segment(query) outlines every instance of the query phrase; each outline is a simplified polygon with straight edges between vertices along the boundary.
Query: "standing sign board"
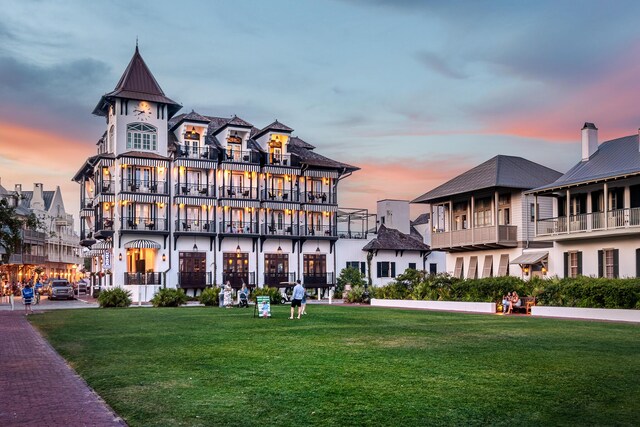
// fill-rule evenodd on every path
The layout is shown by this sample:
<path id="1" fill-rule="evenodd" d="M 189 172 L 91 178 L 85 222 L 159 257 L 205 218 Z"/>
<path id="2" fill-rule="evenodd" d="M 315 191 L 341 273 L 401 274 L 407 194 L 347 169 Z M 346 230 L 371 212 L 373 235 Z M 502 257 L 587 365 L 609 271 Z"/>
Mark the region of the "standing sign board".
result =
<path id="1" fill-rule="evenodd" d="M 267 318 L 271 317 L 270 302 L 270 296 L 256 296 L 256 305 L 254 311 L 254 318 L 257 310 L 259 316 L 262 317 Z"/>
<path id="2" fill-rule="evenodd" d="M 111 253 L 107 251 L 103 255 L 103 264 L 102 266 L 103 270 L 107 270 L 111 269 Z"/>

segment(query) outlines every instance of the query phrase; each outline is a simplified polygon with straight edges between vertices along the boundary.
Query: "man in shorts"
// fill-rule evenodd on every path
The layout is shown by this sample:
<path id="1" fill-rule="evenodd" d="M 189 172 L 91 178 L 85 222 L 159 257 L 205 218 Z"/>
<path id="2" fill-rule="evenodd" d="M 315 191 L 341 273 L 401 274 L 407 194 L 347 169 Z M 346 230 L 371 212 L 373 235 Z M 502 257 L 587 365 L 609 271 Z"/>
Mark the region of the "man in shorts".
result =
<path id="1" fill-rule="evenodd" d="M 22 288 L 22 293 L 23 303 L 25 307 L 25 315 L 33 314 L 31 305 L 33 300 L 34 295 L 34 291 L 32 287 L 31 283 L 27 283 L 23 289 Z"/>
<path id="2" fill-rule="evenodd" d="M 291 306 L 291 315 L 289 319 L 293 319 L 294 315 L 295 307 L 298 307 L 298 314 L 297 318 L 300 319 L 301 317 L 301 312 L 302 300 L 305 292 L 304 288 L 301 284 L 300 280 L 296 280 L 296 285 L 293 290 Z"/>

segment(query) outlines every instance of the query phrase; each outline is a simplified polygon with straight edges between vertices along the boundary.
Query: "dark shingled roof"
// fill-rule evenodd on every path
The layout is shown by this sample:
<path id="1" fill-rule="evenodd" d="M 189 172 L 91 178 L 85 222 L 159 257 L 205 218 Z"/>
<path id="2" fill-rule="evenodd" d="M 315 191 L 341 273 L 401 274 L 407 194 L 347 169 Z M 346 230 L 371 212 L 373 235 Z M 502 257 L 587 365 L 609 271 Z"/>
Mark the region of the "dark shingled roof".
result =
<path id="1" fill-rule="evenodd" d="M 272 130 L 284 132 L 289 132 L 289 133 L 293 131 L 293 129 L 275 120 L 274 122 L 268 125 L 254 135 L 253 134 L 254 139 L 259 137 L 270 130 Z"/>
<path id="2" fill-rule="evenodd" d="M 308 143 L 300 138 L 296 136 L 292 136 L 289 142 L 290 146 L 294 146 L 311 150 L 315 149 L 316 147 Z"/>
<path id="3" fill-rule="evenodd" d="M 105 116 L 108 111 L 108 101 L 116 97 L 147 101 L 167 104 L 170 117 L 182 107 L 180 105 L 166 96 L 158 83 L 141 56 L 137 46 L 132 58 L 119 81 L 114 90 L 104 95 L 92 113 L 98 115 Z"/>
<path id="4" fill-rule="evenodd" d="M 566 173 L 553 182 L 535 188 L 531 193 L 554 189 L 559 189 L 571 185 L 618 177 L 627 175 L 640 174 L 640 148 L 637 134 L 602 142 L 595 153 L 586 161 L 580 161 Z"/>
<path id="5" fill-rule="evenodd" d="M 169 158 L 155 153 L 147 152 L 132 151 L 128 151 L 117 156 L 119 157 L 117 158 L 126 157 L 147 158 L 161 160 L 169 160 Z"/>
<path id="6" fill-rule="evenodd" d="M 31 209 L 31 203 L 33 196 L 33 191 L 22 191 L 21 195 L 22 198 L 19 205 L 26 209 Z M 49 210 L 51 206 L 52 201 L 56 191 L 43 191 L 43 198 L 45 206 L 45 210 Z"/>
<path id="7" fill-rule="evenodd" d="M 479 190 L 499 187 L 521 189 L 526 190 L 538 187 L 554 181 L 563 174 L 554 170 L 520 157 L 498 155 L 432 190 L 413 200 L 412 203 L 428 203 L 453 196 Z"/>
<path id="8" fill-rule="evenodd" d="M 420 215 L 415 219 L 415 220 L 411 222 L 411 225 L 421 225 L 429 223 L 430 219 L 430 213 L 424 213 Z"/>
<path id="9" fill-rule="evenodd" d="M 291 145 L 287 148 L 289 152 L 296 155 L 300 158 L 301 163 L 318 167 L 338 169 L 345 169 L 349 171 L 354 171 L 359 170 L 359 168 L 351 165 L 333 160 L 314 152 L 314 151 L 296 146 Z"/>
<path id="10" fill-rule="evenodd" d="M 381 225 L 378 230 L 377 236 L 361 249 L 365 251 L 374 250 L 394 250 L 417 251 L 425 252 L 426 251 L 430 251 L 430 247 L 422 242 L 421 240 L 413 236 L 405 234 L 395 229 L 388 228 L 384 225 Z"/>

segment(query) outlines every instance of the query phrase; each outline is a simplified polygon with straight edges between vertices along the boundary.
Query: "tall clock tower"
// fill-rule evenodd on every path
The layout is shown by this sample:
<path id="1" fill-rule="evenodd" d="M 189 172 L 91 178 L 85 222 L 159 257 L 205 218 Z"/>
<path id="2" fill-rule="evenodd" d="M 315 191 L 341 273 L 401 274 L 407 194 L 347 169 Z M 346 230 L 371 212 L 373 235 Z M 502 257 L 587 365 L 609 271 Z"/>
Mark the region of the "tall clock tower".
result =
<path id="1" fill-rule="evenodd" d="M 167 121 L 182 107 L 166 96 L 141 56 L 137 45 L 132 58 L 114 90 L 102 96 L 92 114 L 106 117 L 107 127 L 105 142 L 105 152 L 118 156 L 128 152 L 139 152 L 167 156 Z"/>

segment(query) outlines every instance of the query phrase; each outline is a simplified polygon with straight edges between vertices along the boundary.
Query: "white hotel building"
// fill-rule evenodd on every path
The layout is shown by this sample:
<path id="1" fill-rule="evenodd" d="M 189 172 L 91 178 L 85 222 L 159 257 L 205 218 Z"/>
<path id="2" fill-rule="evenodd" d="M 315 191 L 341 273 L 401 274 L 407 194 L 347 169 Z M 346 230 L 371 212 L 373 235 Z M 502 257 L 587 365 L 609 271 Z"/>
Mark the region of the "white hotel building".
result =
<path id="1" fill-rule="evenodd" d="M 176 115 L 182 107 L 165 95 L 136 48 L 133 57 L 113 92 L 103 95 L 93 113 L 106 118 L 106 131 L 98 142 L 98 154 L 87 159 L 73 179 L 81 185 L 81 244 L 90 249 L 93 271 L 103 286 L 123 286 L 132 291 L 134 300 L 148 300 L 159 286 L 179 287 L 194 295 L 207 286 L 229 282 L 236 288 L 245 283 L 250 286 L 275 286 L 300 279 L 309 288 L 326 288 L 335 285 L 336 276 L 346 265 L 366 259 L 365 243 L 377 237 L 375 223 L 356 232 L 351 229 L 353 209 L 338 213 L 338 183 L 359 168 L 319 155 L 312 145 L 293 135 L 293 129 L 277 121 L 260 129 L 235 116 L 226 118 L 206 116 L 193 112 Z M 430 251 L 428 245 L 421 244 L 402 247 L 403 265 L 412 257 L 421 269 Z M 355 252 L 338 262 L 336 244 L 341 236 L 341 241 L 358 241 Z"/>

